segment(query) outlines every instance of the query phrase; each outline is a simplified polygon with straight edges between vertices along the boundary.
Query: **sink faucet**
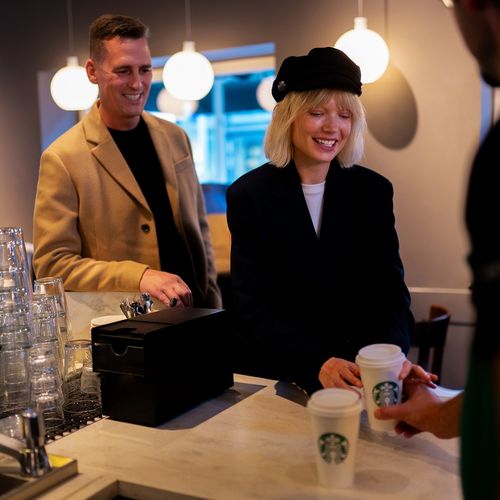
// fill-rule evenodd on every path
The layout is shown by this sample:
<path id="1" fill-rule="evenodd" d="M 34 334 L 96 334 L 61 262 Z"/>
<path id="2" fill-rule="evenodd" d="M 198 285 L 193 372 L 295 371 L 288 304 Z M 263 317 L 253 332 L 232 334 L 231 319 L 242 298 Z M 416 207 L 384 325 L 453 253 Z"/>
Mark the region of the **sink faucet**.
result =
<path id="1" fill-rule="evenodd" d="M 43 475 L 51 470 L 51 468 L 45 448 L 45 427 L 42 415 L 36 411 L 31 409 L 27 409 L 21 413 L 24 443 L 17 439 L 0 434 L 0 452 L 8 455 L 16 459 L 21 464 L 21 474 L 32 477 L 38 477 Z"/>

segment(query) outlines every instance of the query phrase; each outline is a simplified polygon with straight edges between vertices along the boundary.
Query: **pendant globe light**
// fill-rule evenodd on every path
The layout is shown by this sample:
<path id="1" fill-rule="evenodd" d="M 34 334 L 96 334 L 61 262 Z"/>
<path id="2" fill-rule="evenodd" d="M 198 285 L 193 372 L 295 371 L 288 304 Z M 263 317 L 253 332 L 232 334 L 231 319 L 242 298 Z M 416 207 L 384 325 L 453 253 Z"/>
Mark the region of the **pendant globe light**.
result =
<path id="1" fill-rule="evenodd" d="M 193 101 L 179 100 L 171 95 L 165 87 L 158 94 L 156 103 L 157 107 L 160 112 L 170 114 L 174 116 L 174 120 L 186 120 L 194 113 L 195 113 L 198 107 L 198 101 Z"/>
<path id="2" fill-rule="evenodd" d="M 67 65 L 56 72 L 51 81 L 50 86 L 50 90 L 52 97 L 57 105 L 61 108 L 68 111 L 86 110 L 91 106 L 96 99 L 98 94 L 98 87 L 88 80 L 85 68 L 79 66 L 77 56 L 73 55 L 67 58 Z M 74 53 L 72 24 L 72 11 L 71 0 L 67 0 L 68 28 L 68 32 L 70 53 Z"/>
<path id="3" fill-rule="evenodd" d="M 354 17 L 354 29 L 343 34 L 335 43 L 335 48 L 339 49 L 346 53 L 361 69 L 361 79 L 362 83 L 372 83 L 382 76 L 387 68 L 389 61 L 389 51 L 386 43 L 382 37 L 377 33 L 367 28 L 367 18 L 362 16 L 363 6 L 363 0 L 358 0 L 358 17 Z"/>
<path id="4" fill-rule="evenodd" d="M 266 111 L 273 111 L 276 103 L 272 95 L 272 86 L 275 76 L 269 76 L 262 79 L 259 83 L 256 90 L 256 96 L 258 104 Z"/>
<path id="5" fill-rule="evenodd" d="M 190 0 L 185 0 L 186 30 L 186 36 L 187 40 L 183 42 L 183 48 L 181 52 L 177 52 L 168 59 L 163 70 L 163 81 L 166 88 L 172 96 L 178 99 L 189 101 L 199 100 L 206 96 L 210 91 L 214 82 L 214 74 L 212 66 L 206 57 L 200 53 L 195 51 L 195 43 L 191 39 Z"/>

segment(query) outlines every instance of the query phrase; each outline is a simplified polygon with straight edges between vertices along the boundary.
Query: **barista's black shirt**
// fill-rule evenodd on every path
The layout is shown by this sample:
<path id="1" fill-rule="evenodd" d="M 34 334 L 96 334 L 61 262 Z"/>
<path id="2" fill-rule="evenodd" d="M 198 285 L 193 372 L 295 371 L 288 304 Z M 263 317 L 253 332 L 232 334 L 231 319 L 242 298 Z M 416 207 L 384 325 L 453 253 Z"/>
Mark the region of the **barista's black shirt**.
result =
<path id="1" fill-rule="evenodd" d="M 489 132 L 477 152 L 471 171 L 467 195 L 466 220 L 470 238 L 471 249 L 469 261 L 473 276 L 472 296 L 476 313 L 476 326 L 471 346 L 461 423 L 461 470 L 463 499 L 500 499 L 500 482 L 498 478 L 500 459 L 500 402 L 498 398 L 500 382 L 497 375 L 497 365 L 500 354 L 500 234 L 498 230 L 500 218 L 500 199 L 499 195 L 500 177 L 499 159 L 500 155 L 500 120 Z"/>
<path id="2" fill-rule="evenodd" d="M 128 131 L 121 131 L 108 129 L 125 159 L 137 182 L 152 212 L 156 227 L 161 266 L 162 270 L 179 275 L 188 285 L 193 293 L 194 306 L 199 303 L 200 295 L 194 278 L 194 274 L 189 253 L 179 232 L 176 228 L 163 174 L 162 168 L 148 129 L 142 117 L 137 127 Z"/>

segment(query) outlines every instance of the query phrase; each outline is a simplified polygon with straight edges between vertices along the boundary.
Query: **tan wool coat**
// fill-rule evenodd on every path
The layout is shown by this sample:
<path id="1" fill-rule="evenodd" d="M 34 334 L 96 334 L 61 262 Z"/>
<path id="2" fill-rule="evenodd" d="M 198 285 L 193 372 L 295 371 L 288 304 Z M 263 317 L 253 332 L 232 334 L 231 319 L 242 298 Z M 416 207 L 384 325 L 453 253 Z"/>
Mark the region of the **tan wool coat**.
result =
<path id="1" fill-rule="evenodd" d="M 138 291 L 140 279 L 147 268 L 160 269 L 160 263 L 155 222 L 151 211 L 132 173 L 99 115 L 98 104 L 95 104 L 88 114 L 77 124 L 51 144 L 42 154 L 34 213 L 34 249 L 33 264 L 37 277 L 62 276 L 66 290 L 79 291 Z M 176 226 L 185 242 L 194 268 L 197 283 L 206 301 L 207 307 L 221 307 L 220 293 L 216 283 L 216 272 L 203 195 L 195 170 L 189 140 L 185 132 L 178 126 L 145 112 L 143 117 L 149 130 L 161 164 Z"/>

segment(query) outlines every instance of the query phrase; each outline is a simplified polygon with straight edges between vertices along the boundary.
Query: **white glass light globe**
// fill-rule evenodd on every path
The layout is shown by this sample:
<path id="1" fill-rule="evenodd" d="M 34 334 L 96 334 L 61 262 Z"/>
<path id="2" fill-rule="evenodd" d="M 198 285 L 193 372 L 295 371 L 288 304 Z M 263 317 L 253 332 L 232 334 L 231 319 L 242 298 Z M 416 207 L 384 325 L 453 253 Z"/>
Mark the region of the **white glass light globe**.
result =
<path id="1" fill-rule="evenodd" d="M 93 104 L 98 95 L 98 89 L 97 85 L 91 83 L 88 79 L 86 71 L 83 67 L 78 65 L 78 61 L 76 57 L 72 56 L 67 58 L 67 65 L 56 72 L 51 81 L 50 86 L 50 90 L 52 97 L 57 105 L 61 108 L 68 111 L 81 110 L 86 110 Z"/>
<path id="2" fill-rule="evenodd" d="M 367 19 L 364 17 L 356 17 L 354 20 L 354 29 L 345 33 L 339 38 L 335 44 L 335 48 L 339 49 L 346 53 L 361 69 L 361 79 L 362 83 L 371 83 L 380 78 L 387 68 L 389 61 L 389 51 L 387 45 L 382 37 L 374 31 L 367 29 Z"/>
<path id="3" fill-rule="evenodd" d="M 163 70 L 163 81 L 166 88 L 172 95 L 178 99 L 185 100 L 199 100 L 206 96 L 210 91 L 214 82 L 214 73 L 211 65 L 207 58 L 194 50 L 194 42 L 190 41 L 185 41 L 183 45 L 183 50 L 172 55 L 167 61 Z"/>
<path id="4" fill-rule="evenodd" d="M 275 108 L 276 102 L 272 95 L 272 85 L 275 78 L 274 76 L 269 76 L 262 79 L 258 85 L 256 92 L 256 96 L 258 103 L 264 110 L 271 111 Z"/>
<path id="5" fill-rule="evenodd" d="M 185 119 L 189 118 L 198 108 L 198 101 L 191 101 L 179 100 L 171 95 L 165 87 L 159 93 L 156 101 L 158 110 L 164 113 L 172 113 L 176 118 Z"/>

